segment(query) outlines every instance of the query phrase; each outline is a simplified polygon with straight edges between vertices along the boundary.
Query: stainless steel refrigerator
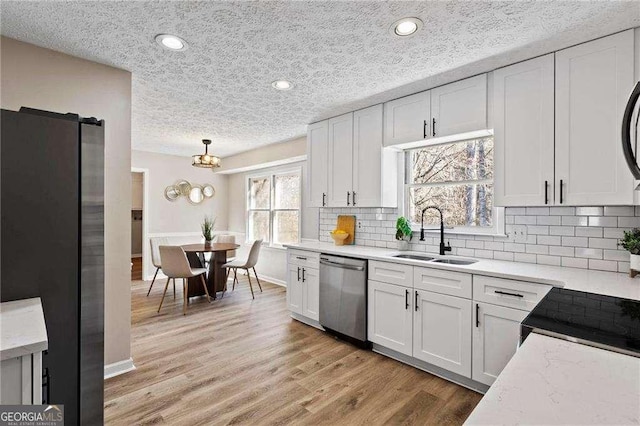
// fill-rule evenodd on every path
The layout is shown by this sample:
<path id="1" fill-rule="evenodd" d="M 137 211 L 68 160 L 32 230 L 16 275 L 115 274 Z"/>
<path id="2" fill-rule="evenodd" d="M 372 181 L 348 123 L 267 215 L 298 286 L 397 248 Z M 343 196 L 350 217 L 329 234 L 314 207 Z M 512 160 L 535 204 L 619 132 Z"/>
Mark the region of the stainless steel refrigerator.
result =
<path id="1" fill-rule="evenodd" d="M 0 275 L 0 297 L 2 302 L 39 296 L 42 300 L 50 347 L 43 358 L 43 403 L 64 404 L 65 425 L 103 424 L 104 327 L 104 122 L 93 118 L 83 118 L 75 114 L 61 114 L 21 107 L 20 112 L 1 110 L 0 173 L 1 210 L 0 247 L 1 268 Z"/>

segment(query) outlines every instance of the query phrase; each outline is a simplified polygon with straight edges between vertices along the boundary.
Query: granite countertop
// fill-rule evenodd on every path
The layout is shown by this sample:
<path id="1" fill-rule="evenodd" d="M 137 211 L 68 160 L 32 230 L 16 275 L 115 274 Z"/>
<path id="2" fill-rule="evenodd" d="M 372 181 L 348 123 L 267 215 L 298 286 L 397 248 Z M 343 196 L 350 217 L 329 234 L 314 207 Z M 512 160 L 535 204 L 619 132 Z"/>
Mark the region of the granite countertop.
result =
<path id="1" fill-rule="evenodd" d="M 485 425 L 542 424 L 549 425 L 572 424 L 640 424 L 640 358 L 622 354 L 532 333 L 522 345 L 464 424 L 473 425 Z"/>
<path id="2" fill-rule="evenodd" d="M 406 264 L 448 270 L 458 271 L 481 275 L 534 282 L 587 292 L 631 299 L 640 300 L 640 277 L 630 278 L 627 274 L 583 269 L 483 259 L 470 265 L 454 265 L 434 263 L 408 259 L 395 258 L 394 255 L 411 253 L 439 257 L 437 254 L 420 252 L 400 252 L 396 250 L 353 245 L 347 246 L 336 246 L 332 243 L 313 241 L 308 241 L 295 244 L 289 244 L 284 247 L 337 255 Z M 450 258 L 462 258 L 462 257 L 446 255 Z"/>
<path id="3" fill-rule="evenodd" d="M 5 360 L 44 351 L 48 348 L 48 342 L 47 333 L 41 301 L 39 297 L 0 303 L 0 360 Z"/>

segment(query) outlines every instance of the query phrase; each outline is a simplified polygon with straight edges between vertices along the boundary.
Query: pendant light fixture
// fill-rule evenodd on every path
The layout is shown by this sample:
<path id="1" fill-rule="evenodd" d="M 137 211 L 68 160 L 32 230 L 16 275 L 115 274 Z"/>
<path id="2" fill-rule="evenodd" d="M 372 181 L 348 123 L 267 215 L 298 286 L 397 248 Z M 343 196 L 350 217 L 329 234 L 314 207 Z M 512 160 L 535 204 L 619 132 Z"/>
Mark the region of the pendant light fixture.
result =
<path id="1" fill-rule="evenodd" d="M 208 153 L 208 147 L 211 143 L 211 140 L 207 139 L 203 139 L 202 142 L 205 146 L 205 153 L 202 155 L 192 155 L 192 165 L 196 167 L 207 168 L 216 168 L 221 166 L 221 161 L 220 157 L 215 156 Z"/>

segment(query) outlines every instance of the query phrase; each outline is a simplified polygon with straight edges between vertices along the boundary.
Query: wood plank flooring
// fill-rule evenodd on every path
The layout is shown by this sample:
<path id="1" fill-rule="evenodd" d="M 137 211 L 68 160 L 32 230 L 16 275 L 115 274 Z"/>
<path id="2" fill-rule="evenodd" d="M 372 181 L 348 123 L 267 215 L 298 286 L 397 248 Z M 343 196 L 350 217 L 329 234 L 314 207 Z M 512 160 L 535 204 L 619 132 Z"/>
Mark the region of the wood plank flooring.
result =
<path id="1" fill-rule="evenodd" d="M 142 259 L 141 257 L 137 257 L 133 258 L 132 256 L 131 261 L 132 265 L 131 272 L 131 280 L 133 281 L 142 280 Z"/>
<path id="2" fill-rule="evenodd" d="M 256 299 L 252 300 L 244 275 L 236 290 L 209 304 L 204 298 L 193 298 L 186 316 L 182 315 L 182 289 L 178 287 L 175 301 L 170 287 L 160 314 L 156 313 L 165 281 L 156 281 L 150 296 L 146 297 L 149 282 L 135 281 L 132 286 L 132 353 L 137 370 L 105 381 L 105 423 L 112 425 L 137 425 L 152 424 L 201 425 L 236 424 L 259 425 L 284 424 L 316 425 L 389 424 L 462 424 L 480 399 L 481 395 L 434 376 L 369 351 L 364 351 L 291 319 L 287 310 L 285 288 L 263 282 L 264 293 L 256 292 Z"/>

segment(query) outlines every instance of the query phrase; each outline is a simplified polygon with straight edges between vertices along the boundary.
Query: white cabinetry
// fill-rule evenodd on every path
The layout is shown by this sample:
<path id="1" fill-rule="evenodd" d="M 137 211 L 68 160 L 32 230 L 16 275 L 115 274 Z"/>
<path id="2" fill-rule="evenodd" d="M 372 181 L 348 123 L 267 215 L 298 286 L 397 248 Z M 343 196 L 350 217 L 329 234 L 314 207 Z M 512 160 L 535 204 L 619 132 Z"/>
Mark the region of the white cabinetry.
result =
<path id="1" fill-rule="evenodd" d="M 308 125 L 307 135 L 308 173 L 308 203 L 310 207 L 322 207 L 327 205 L 328 179 L 328 120 Z"/>
<path id="2" fill-rule="evenodd" d="M 349 113 L 338 117 L 333 118 L 328 121 L 329 161 L 328 174 L 329 189 L 328 198 L 329 196 L 328 206 L 333 207 L 342 207 L 351 205 L 351 194 L 353 185 L 352 176 L 353 152 L 353 113 Z"/>
<path id="3" fill-rule="evenodd" d="M 412 142 L 424 139 L 430 136 L 430 122 L 431 118 L 430 107 L 430 91 L 426 91 L 398 99 L 393 100 L 384 104 L 384 146 L 390 146 Z"/>
<path id="4" fill-rule="evenodd" d="M 494 71 L 494 116 L 495 182 L 495 203 L 500 206 L 534 206 L 553 203 L 554 175 L 554 54 L 543 56 Z"/>
<path id="5" fill-rule="evenodd" d="M 298 250 L 288 250 L 287 298 L 287 302 L 289 310 L 294 313 L 317 322 L 319 319 L 319 254 L 314 252 L 309 252 Z"/>
<path id="6" fill-rule="evenodd" d="M 412 320 L 413 316 L 411 299 L 412 295 L 412 288 L 369 280 L 368 285 L 368 339 L 372 342 L 409 356 L 412 356 Z"/>
<path id="7" fill-rule="evenodd" d="M 469 378 L 471 378 L 471 332 L 472 304 L 471 300 L 425 291 L 415 290 L 415 302 L 413 348 L 413 357 Z"/>
<path id="8" fill-rule="evenodd" d="M 620 145 L 620 128 L 623 112 L 634 83 L 634 34 L 632 29 L 623 32 L 556 52 L 556 179 L 558 183 L 556 200 L 562 200 L 562 204 L 575 205 L 630 204 L 633 200 L 633 178 L 625 162 Z"/>
<path id="9" fill-rule="evenodd" d="M 476 321 L 473 330 L 473 354 L 472 379 L 490 386 L 515 353 L 520 339 L 520 324 L 529 313 L 526 311 L 483 303 L 476 303 Z"/>
<path id="10" fill-rule="evenodd" d="M 436 138 L 462 134 L 480 130 L 487 129 L 487 74 L 482 74 L 477 76 L 435 88 L 431 90 L 431 137 Z"/>

